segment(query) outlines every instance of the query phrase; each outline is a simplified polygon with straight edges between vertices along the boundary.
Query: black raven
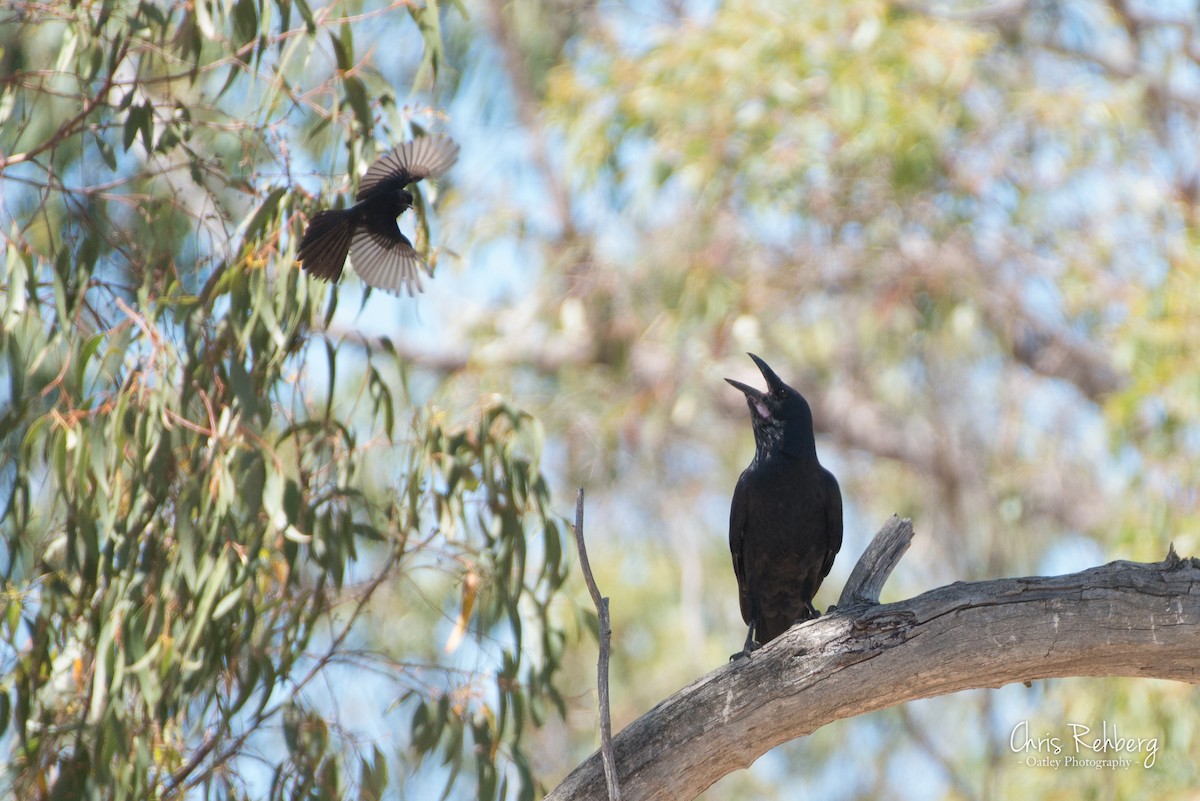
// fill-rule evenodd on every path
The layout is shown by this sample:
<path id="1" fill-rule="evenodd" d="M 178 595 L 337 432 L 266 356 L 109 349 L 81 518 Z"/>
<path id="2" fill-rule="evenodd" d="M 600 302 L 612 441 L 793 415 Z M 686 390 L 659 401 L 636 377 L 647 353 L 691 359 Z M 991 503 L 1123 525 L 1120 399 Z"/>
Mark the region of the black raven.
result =
<path id="1" fill-rule="evenodd" d="M 300 244 L 297 257 L 305 269 L 318 278 L 335 282 L 340 279 L 348 252 L 355 271 L 368 285 L 398 295 L 403 287 L 411 294 L 420 291 L 419 270 L 424 264 L 409 240 L 398 230 L 397 217 L 413 205 L 413 196 L 405 187 L 424 178 L 440 175 L 457 160 L 459 146 L 447 136 L 423 136 L 401 145 L 379 159 L 370 167 L 360 183 L 355 205 L 345 209 L 320 211 L 311 219 Z"/>
<path id="2" fill-rule="evenodd" d="M 744 649 L 732 658 L 748 656 L 751 651 L 779 636 L 793 624 L 819 615 L 811 601 L 828 572 L 842 543 L 842 499 L 836 478 L 819 463 L 816 452 L 811 409 L 801 393 L 784 383 L 761 358 L 749 353 L 769 385 L 765 393 L 732 379 L 725 379 L 744 394 L 750 409 L 756 448 L 753 460 L 740 476 L 732 498 L 729 539 L 743 619 L 749 627 Z"/>

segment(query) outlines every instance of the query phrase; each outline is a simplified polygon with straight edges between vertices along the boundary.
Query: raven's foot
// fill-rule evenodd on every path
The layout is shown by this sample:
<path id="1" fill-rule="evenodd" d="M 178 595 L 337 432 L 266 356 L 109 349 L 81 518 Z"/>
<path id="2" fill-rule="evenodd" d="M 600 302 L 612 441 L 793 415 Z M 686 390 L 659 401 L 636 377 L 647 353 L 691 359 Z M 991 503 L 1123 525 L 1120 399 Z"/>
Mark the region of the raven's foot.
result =
<path id="1" fill-rule="evenodd" d="M 732 654 L 729 659 L 729 662 L 734 662 L 744 658 L 749 658 L 752 652 L 760 648 L 760 644 L 756 642 L 748 642 L 742 651 Z"/>
<path id="2" fill-rule="evenodd" d="M 731 655 L 730 662 L 743 658 L 748 658 L 751 652 L 762 646 L 756 641 L 755 634 L 758 628 L 757 618 L 749 624 L 746 640 L 742 651 Z"/>

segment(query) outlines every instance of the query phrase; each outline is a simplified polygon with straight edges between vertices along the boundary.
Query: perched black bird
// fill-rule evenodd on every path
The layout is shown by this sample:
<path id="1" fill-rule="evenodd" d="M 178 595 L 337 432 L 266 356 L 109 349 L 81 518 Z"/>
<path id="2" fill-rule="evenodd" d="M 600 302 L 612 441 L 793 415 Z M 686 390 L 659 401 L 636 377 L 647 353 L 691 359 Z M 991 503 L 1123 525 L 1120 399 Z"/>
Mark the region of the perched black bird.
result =
<path id="1" fill-rule="evenodd" d="M 423 136 L 397 147 L 374 163 L 360 182 L 355 205 L 347 209 L 319 211 L 310 221 L 300 245 L 297 258 L 310 273 L 319 278 L 335 282 L 339 280 L 349 252 L 356 273 L 370 286 L 396 295 L 404 287 L 411 295 L 420 290 L 419 270 L 424 264 L 409 240 L 398 230 L 397 217 L 413 205 L 413 195 L 404 188 L 422 179 L 443 173 L 456 161 L 460 146 L 447 136 Z"/>
<path id="2" fill-rule="evenodd" d="M 729 538 L 735 575 L 738 582 L 741 613 L 749 628 L 744 650 L 731 658 L 740 658 L 785 632 L 793 624 L 819 615 L 811 602 L 842 544 L 842 499 L 836 478 L 818 463 L 811 410 L 803 395 L 783 382 L 762 359 L 750 353 L 769 386 L 766 394 L 732 379 L 725 380 L 745 394 L 751 415 L 756 447 L 754 458 L 739 478 L 732 500 Z"/>

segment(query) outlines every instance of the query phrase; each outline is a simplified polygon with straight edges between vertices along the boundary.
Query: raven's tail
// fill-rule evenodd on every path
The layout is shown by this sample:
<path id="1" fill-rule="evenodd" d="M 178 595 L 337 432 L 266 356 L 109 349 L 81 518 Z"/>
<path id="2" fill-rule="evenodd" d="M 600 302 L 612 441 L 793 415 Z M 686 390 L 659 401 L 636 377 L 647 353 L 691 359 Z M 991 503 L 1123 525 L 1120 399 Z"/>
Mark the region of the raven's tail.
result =
<path id="1" fill-rule="evenodd" d="M 317 278 L 334 282 L 338 281 L 343 271 L 355 226 L 355 216 L 351 210 L 325 210 L 317 213 L 310 221 L 301 241 L 296 260 L 302 261 L 304 269 Z"/>

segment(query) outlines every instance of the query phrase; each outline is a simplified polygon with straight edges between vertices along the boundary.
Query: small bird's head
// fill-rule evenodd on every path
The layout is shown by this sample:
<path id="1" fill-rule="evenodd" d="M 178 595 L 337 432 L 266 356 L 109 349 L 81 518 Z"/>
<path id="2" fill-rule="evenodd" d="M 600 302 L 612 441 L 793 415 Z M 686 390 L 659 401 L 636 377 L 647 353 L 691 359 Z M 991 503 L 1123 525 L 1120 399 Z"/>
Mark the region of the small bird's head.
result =
<path id="1" fill-rule="evenodd" d="M 732 379 L 724 379 L 744 394 L 751 412 L 752 422 L 756 443 L 756 459 L 766 458 L 778 452 L 786 453 L 795 457 L 816 457 L 811 408 L 799 392 L 782 381 L 766 362 L 754 354 L 748 354 L 758 367 L 766 381 L 768 389 L 765 393 L 745 384 Z"/>
<path id="2" fill-rule="evenodd" d="M 401 211 L 412 208 L 414 202 L 414 198 L 413 194 L 405 189 L 401 189 L 399 193 L 401 207 Z"/>

